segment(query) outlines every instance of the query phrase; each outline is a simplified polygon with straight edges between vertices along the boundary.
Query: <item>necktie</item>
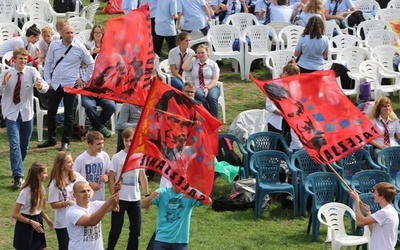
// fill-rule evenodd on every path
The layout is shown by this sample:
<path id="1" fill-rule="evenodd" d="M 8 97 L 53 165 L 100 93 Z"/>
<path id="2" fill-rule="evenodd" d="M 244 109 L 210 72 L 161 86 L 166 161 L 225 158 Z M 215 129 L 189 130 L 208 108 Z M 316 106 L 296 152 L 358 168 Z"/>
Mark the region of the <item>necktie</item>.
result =
<path id="1" fill-rule="evenodd" d="M 14 104 L 16 104 L 20 103 L 21 99 L 20 99 L 21 83 L 21 78 L 22 72 L 18 72 L 18 77 L 16 85 L 14 90 L 13 99 Z"/>
<path id="2" fill-rule="evenodd" d="M 390 138 L 387 124 L 382 120 L 381 120 L 385 130 L 384 131 L 384 145 L 389 147 L 390 145 Z"/>
<path id="3" fill-rule="evenodd" d="M 271 19 L 270 7 L 271 3 L 272 2 L 266 3 L 268 2 L 265 2 L 267 7 L 266 10 L 266 14 L 265 14 L 266 16 L 264 24 L 266 24 L 270 23 Z"/>
<path id="4" fill-rule="evenodd" d="M 180 75 L 182 75 L 183 71 L 182 66 L 184 62 L 184 57 L 185 57 L 187 53 L 185 52 L 182 56 L 182 53 L 179 53 L 181 61 L 180 62 L 180 67 L 178 73 Z"/>
<path id="5" fill-rule="evenodd" d="M 198 75 L 199 80 L 200 88 L 205 89 L 205 83 L 204 79 L 203 68 L 206 63 L 202 64 L 199 64 L 199 68 Z"/>
<path id="6" fill-rule="evenodd" d="M 231 15 L 232 15 L 236 13 L 236 1 L 234 1 L 232 2 Z"/>
<path id="7" fill-rule="evenodd" d="M 334 8 L 332 12 L 332 15 L 336 15 L 337 13 L 338 5 L 340 0 L 335 0 L 336 3 L 335 4 Z"/>

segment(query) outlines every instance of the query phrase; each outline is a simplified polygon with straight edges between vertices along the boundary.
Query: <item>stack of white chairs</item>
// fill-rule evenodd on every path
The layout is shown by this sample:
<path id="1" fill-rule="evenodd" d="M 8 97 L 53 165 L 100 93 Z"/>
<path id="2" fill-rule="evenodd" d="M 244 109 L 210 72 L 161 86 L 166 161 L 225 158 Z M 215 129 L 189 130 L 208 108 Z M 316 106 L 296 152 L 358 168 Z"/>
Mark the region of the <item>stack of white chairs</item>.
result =
<path id="1" fill-rule="evenodd" d="M 209 45 L 209 59 L 216 61 L 220 59 L 233 59 L 238 63 L 234 64 L 235 72 L 237 72 L 237 65 L 239 63 L 241 79 L 244 80 L 244 67 L 245 63 L 244 59 L 243 42 L 241 34 L 239 29 L 232 25 L 221 24 L 223 25 L 212 26 L 208 32 L 207 37 Z M 239 51 L 234 51 L 233 46 L 236 38 L 239 42 Z"/>
<path id="2" fill-rule="evenodd" d="M 361 63 L 369 58 L 369 54 L 367 49 L 359 46 L 357 47 L 353 46 L 349 46 L 340 50 L 338 53 L 337 60 L 342 64 L 346 66 L 349 70 L 347 73 L 348 76 L 355 81 L 355 85 L 354 89 L 343 89 L 341 85 L 338 85 L 347 96 L 356 95 L 358 96 L 360 92 L 360 84 L 367 79 L 365 76 L 361 74 L 359 66 Z"/>
<path id="3" fill-rule="evenodd" d="M 294 52 L 296 46 L 300 38 L 304 31 L 305 27 L 300 26 L 296 25 L 290 25 L 280 29 L 282 30 L 278 33 L 278 37 L 280 40 L 280 49 L 283 50 L 288 50 Z"/>
<path id="4" fill-rule="evenodd" d="M 251 68 L 251 64 L 255 59 L 259 59 L 261 58 L 265 60 L 271 50 L 272 41 L 278 42 L 279 40 L 273 28 L 269 26 L 263 25 L 253 25 L 248 27 L 243 31 L 243 35 L 242 39 L 245 41 L 247 36 L 249 38 L 250 44 L 246 41 L 244 50 L 245 68 L 245 79 L 248 81 Z M 269 38 L 272 37 L 272 40 Z"/>
<path id="5" fill-rule="evenodd" d="M 400 90 L 400 81 L 399 74 L 395 74 L 389 71 L 380 63 L 376 61 L 372 60 L 366 60 L 361 63 L 359 68 L 362 75 L 370 82 L 371 82 L 374 90 L 374 99 L 376 100 L 380 97 L 385 93 L 396 92 Z M 394 84 L 390 85 L 382 85 L 382 79 L 387 78 L 394 80 Z"/>

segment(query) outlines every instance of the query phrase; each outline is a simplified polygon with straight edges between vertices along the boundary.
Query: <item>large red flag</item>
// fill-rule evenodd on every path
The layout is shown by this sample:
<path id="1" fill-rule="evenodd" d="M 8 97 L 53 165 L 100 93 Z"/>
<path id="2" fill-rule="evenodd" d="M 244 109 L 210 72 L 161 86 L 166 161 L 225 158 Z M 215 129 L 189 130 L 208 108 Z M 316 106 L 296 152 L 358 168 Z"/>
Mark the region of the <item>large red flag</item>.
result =
<path id="1" fill-rule="evenodd" d="M 64 88 L 67 92 L 92 96 L 143 106 L 147 95 L 154 62 L 154 57 L 151 30 L 151 25 L 148 4 L 133 11 L 126 15 L 110 19 L 106 24 L 104 37 L 100 52 L 96 60 L 94 71 L 92 77 L 84 89 Z"/>
<path id="2" fill-rule="evenodd" d="M 213 187 L 214 173 L 214 157 L 218 152 L 218 128 L 222 125 L 220 121 L 211 116 L 209 112 L 200 104 L 168 85 L 156 79 L 152 84 L 146 103 L 143 109 L 139 123 L 136 129 L 135 135 L 124 165 L 122 173 L 138 168 L 145 168 L 159 173 L 171 181 L 171 183 L 185 194 L 205 203 L 210 203 L 209 195 Z"/>
<path id="3" fill-rule="evenodd" d="M 290 126 L 298 136 L 308 153 L 315 162 L 320 163 L 324 163 L 333 162 L 357 150 L 373 139 L 380 136 L 373 125 L 362 112 L 356 108 L 338 87 L 334 71 L 321 71 L 308 74 L 303 74 L 265 81 L 260 81 L 251 76 L 251 78 L 257 85 L 274 103 L 278 109 L 282 111 L 284 117 Z"/>

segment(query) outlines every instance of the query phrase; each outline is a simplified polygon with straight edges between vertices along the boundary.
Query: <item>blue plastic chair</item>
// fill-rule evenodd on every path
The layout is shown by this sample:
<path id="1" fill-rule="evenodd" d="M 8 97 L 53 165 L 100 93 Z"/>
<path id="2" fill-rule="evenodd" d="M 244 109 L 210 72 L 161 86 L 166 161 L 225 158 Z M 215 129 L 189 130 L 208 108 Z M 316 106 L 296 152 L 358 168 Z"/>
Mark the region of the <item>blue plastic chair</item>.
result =
<path id="1" fill-rule="evenodd" d="M 305 190 L 305 180 L 308 175 L 315 172 L 319 172 L 324 171 L 324 165 L 315 163 L 308 154 L 306 150 L 301 150 L 294 153 L 291 158 L 291 162 L 294 167 L 297 168 L 297 175 L 292 177 L 294 179 L 298 178 L 298 182 L 297 191 L 296 191 L 299 196 L 300 212 L 302 216 L 306 216 L 306 209 L 308 198 L 309 197 Z"/>
<path id="2" fill-rule="evenodd" d="M 381 167 L 375 163 L 373 161 L 368 151 L 364 149 L 360 149 L 342 158 L 337 162 L 335 166 L 337 167 L 338 171 L 341 176 L 350 187 L 351 185 L 351 180 L 353 175 L 363 169 L 376 169 L 380 171 Z M 346 204 L 349 197 L 349 192 L 347 188 L 341 183 L 343 187 L 340 191 L 344 191 L 340 195 L 340 201 Z"/>
<path id="3" fill-rule="evenodd" d="M 263 150 L 265 151 L 260 151 L 253 154 L 250 159 L 250 168 L 256 180 L 255 209 L 255 217 L 258 218 L 261 216 L 262 204 L 265 196 L 269 194 L 276 193 L 286 193 L 290 194 L 293 198 L 294 211 L 294 215 L 297 216 L 298 210 L 297 198 L 294 185 L 295 179 L 293 178 L 291 183 L 280 183 L 281 164 L 286 163 L 287 167 L 292 174 L 296 171 L 291 164 L 289 159 L 287 155 L 280 151 L 274 150 Z"/>
<path id="4" fill-rule="evenodd" d="M 392 147 L 385 148 L 380 151 L 377 158 L 377 163 L 390 175 L 392 179 L 396 180 L 396 175 L 400 170 L 400 146 L 390 146 Z"/>
<path id="5" fill-rule="evenodd" d="M 395 183 L 392 179 L 389 175 L 389 174 L 381 170 L 364 170 L 354 174 L 351 181 L 351 188 L 359 193 L 370 193 L 373 191 L 373 187 L 378 183 L 383 182 Z"/>
<path id="6" fill-rule="evenodd" d="M 240 168 L 239 173 L 242 178 L 248 178 L 249 176 L 249 172 L 248 161 L 249 163 L 248 157 L 248 153 L 245 149 L 240 141 L 235 135 L 231 134 L 219 134 L 219 138 L 225 138 L 229 139 L 234 148 L 236 143 L 237 147 L 242 155 L 242 166 L 240 166 Z"/>
<path id="7" fill-rule="evenodd" d="M 317 173 L 312 173 L 306 177 L 305 182 L 305 189 L 308 194 L 312 197 L 312 205 L 310 217 L 309 222 L 307 229 L 307 233 L 308 235 L 312 226 L 312 241 L 318 241 L 320 223 L 317 216 L 319 210 L 321 206 L 327 203 L 335 201 L 335 198 L 338 194 L 338 180 L 334 173 L 327 172 L 315 172 Z"/>

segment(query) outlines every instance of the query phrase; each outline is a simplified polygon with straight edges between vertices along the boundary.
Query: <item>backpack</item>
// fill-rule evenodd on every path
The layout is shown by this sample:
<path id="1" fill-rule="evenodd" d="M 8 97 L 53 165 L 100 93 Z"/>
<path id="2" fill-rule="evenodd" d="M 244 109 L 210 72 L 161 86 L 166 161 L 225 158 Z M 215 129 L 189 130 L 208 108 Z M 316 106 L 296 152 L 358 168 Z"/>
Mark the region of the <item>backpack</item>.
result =
<path id="1" fill-rule="evenodd" d="M 218 154 L 216 157 L 218 161 L 224 161 L 234 166 L 238 166 L 238 167 L 242 166 L 242 162 L 241 158 L 237 155 L 233 148 L 231 141 L 227 138 L 219 138 Z"/>
<path id="2" fill-rule="evenodd" d="M 347 23 L 349 27 L 357 27 L 361 22 L 365 21 L 365 19 L 363 15 L 363 12 L 358 10 L 358 11 L 353 12 L 347 19 Z M 361 36 L 363 40 L 365 39 L 365 35 L 363 29 L 361 32 Z M 352 30 L 349 30 L 349 34 L 354 35 L 356 34 L 352 34 Z"/>
<path id="3" fill-rule="evenodd" d="M 212 208 L 213 210 L 218 212 L 223 211 L 241 211 L 246 210 L 252 208 L 254 208 L 254 194 L 244 191 L 238 191 L 221 197 L 217 199 L 212 202 Z"/>

